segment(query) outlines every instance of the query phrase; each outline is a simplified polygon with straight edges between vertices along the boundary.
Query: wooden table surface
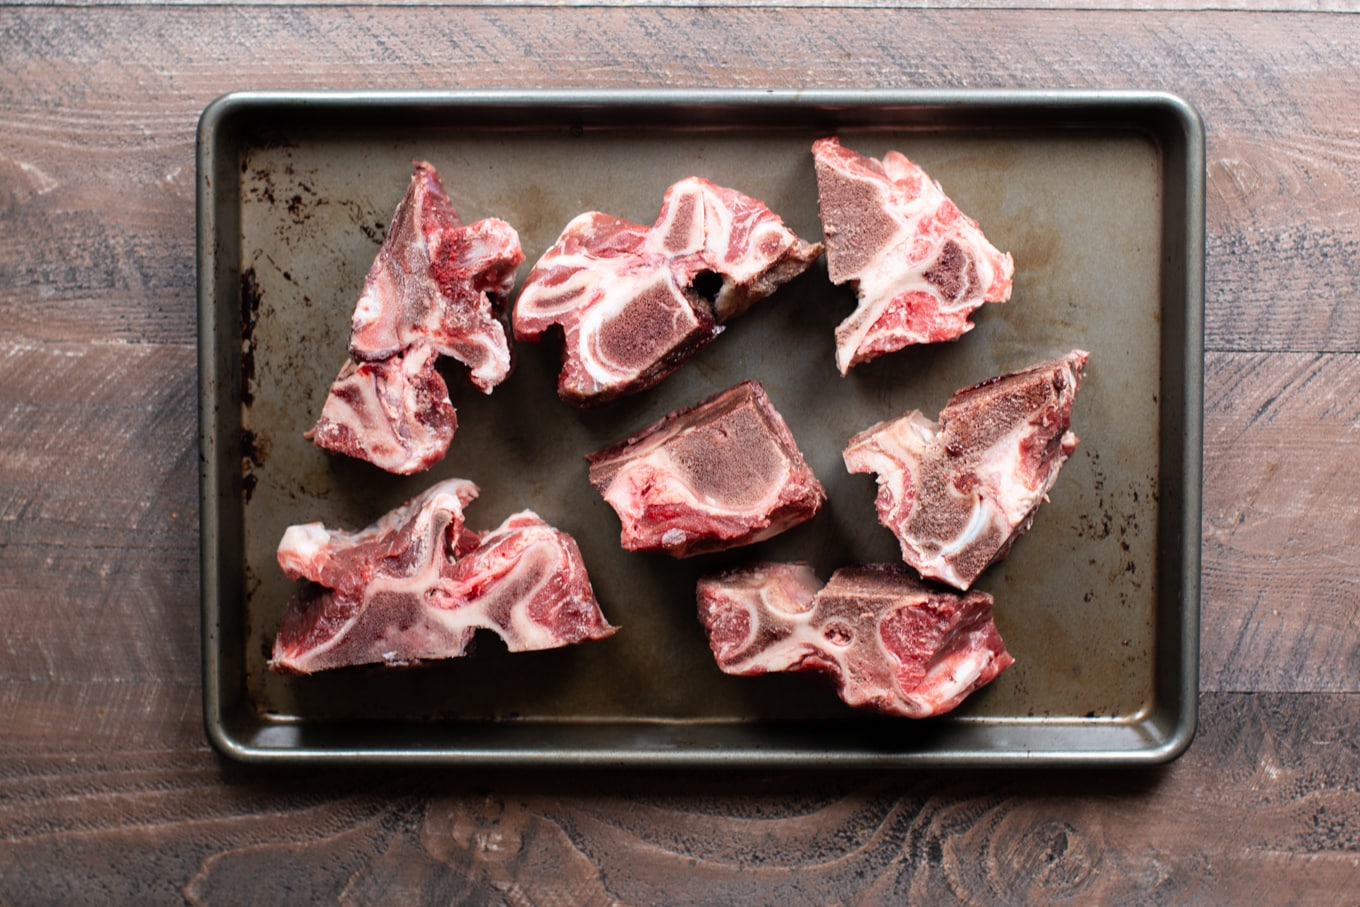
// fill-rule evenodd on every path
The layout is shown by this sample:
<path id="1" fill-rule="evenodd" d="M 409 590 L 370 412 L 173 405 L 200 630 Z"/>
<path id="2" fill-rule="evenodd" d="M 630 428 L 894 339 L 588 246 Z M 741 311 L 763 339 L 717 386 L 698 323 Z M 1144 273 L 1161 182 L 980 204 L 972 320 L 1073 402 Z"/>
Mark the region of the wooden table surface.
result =
<path id="1" fill-rule="evenodd" d="M 1360 879 L 1360 656 L 1354 632 L 1360 585 L 1360 24 L 1340 0 L 1150 0 L 1135 10 L 1116 0 L 995 2 L 989 10 L 867 2 L 685 5 L 238 3 L 91 2 L 0 5 L 0 747 L 0 903 L 572 903 L 1354 903 Z M 1201 111 L 1207 130 L 1207 318 L 1201 694 L 1198 737 L 1179 761 L 1151 770 L 704 774 L 475 772 L 423 769 L 260 770 L 225 762 L 206 743 L 200 701 L 194 189 L 196 117 L 212 98 L 235 88 L 527 88 L 545 87 L 1146 88 L 1176 92 Z"/>

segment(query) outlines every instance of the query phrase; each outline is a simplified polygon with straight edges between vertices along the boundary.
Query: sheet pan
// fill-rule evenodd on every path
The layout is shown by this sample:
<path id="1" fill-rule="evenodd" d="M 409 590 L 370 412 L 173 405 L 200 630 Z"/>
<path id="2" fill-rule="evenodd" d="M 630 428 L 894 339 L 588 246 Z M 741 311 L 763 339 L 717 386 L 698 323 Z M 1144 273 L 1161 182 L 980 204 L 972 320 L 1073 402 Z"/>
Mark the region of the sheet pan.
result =
<path id="1" fill-rule="evenodd" d="M 201 116 L 198 145 L 204 698 L 207 735 L 224 754 L 247 761 L 329 761 L 699 767 L 1137 764 L 1174 759 L 1192 739 L 1197 705 L 1203 313 L 1203 126 L 1178 97 L 1148 92 L 768 92 L 237 93 L 217 100 Z M 695 173 L 762 198 L 805 238 L 820 237 L 810 143 L 825 134 L 876 157 L 894 147 L 917 159 L 1017 262 L 1013 301 L 977 312 L 977 329 L 954 343 L 905 350 L 836 375 L 831 330 L 853 307 L 853 293 L 827 283 L 823 263 L 755 308 L 657 389 L 599 410 L 576 412 L 554 396 L 558 348 L 519 344 L 512 378 L 487 397 L 447 370 L 460 425 L 448 457 L 426 475 L 400 478 L 315 449 L 304 437 L 343 358 L 352 305 L 416 158 L 434 162 L 464 220 L 500 216 L 518 228 L 530 267 L 573 215 L 591 208 L 650 224 L 669 183 Z M 896 560 L 896 541 L 873 517 L 873 477 L 846 475 L 839 452 L 854 431 L 915 407 L 934 415 L 954 389 L 1076 348 L 1092 353 L 1073 419 L 1081 442 L 1028 535 L 978 584 L 996 597 L 997 623 L 1017 664 L 951 715 L 920 722 L 852 712 L 817 675 L 729 678 L 715 668 L 693 610 L 697 575 L 753 557 L 810 560 L 824 577 L 842 563 Z M 408 669 L 360 668 L 303 678 L 269 673 L 267 652 L 292 587 L 273 560 L 284 527 L 313 520 L 357 529 L 441 477 L 474 479 L 484 491 L 468 512 L 470 526 L 485 529 L 527 506 L 576 537 L 615 637 L 571 649 L 511 655 L 488 636 L 470 657 Z M 756 547 L 681 561 L 620 550 L 617 519 L 587 483 L 584 454 L 743 378 L 761 379 L 830 496 L 815 520 Z"/>

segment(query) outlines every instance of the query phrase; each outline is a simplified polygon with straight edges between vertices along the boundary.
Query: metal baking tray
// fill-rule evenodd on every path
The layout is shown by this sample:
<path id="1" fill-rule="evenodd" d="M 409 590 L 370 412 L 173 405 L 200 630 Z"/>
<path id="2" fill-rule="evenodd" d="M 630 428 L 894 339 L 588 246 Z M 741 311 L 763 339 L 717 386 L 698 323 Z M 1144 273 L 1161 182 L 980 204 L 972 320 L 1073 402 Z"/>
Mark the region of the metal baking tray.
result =
<path id="1" fill-rule="evenodd" d="M 211 103 L 198 132 L 203 654 L 206 732 L 220 752 L 241 760 L 660 767 L 871 767 L 1154 763 L 1175 758 L 1192 740 L 1197 716 L 1202 383 L 1204 134 L 1198 114 L 1174 95 L 1141 92 L 955 91 L 235 93 Z M 820 238 L 811 141 L 834 132 L 850 147 L 878 156 L 894 147 L 921 163 L 1017 264 L 1012 301 L 978 311 L 975 330 L 953 343 L 904 350 L 836 375 L 831 331 L 853 307 L 852 292 L 828 284 L 823 263 L 752 310 L 695 359 L 651 392 L 581 413 L 556 400 L 557 347 L 518 345 L 514 375 L 490 396 L 478 395 L 453 367 L 446 371 L 460 424 L 448 457 L 428 474 L 402 478 L 320 451 L 303 439 L 344 356 L 352 305 L 416 158 L 434 162 L 465 221 L 496 215 L 518 227 L 530 267 L 573 215 L 591 208 L 650 224 L 669 183 L 695 173 L 763 199 L 805 238 Z M 949 715 L 919 722 L 850 711 L 819 675 L 725 676 L 715 667 L 694 611 L 695 577 L 750 558 L 810 560 L 824 578 L 843 563 L 896 560 L 896 540 L 875 521 L 873 476 L 846 474 L 840 449 L 856 430 L 916 407 L 933 416 L 954 389 L 1077 348 L 1092 354 L 1073 418 L 1081 442 L 1028 535 L 979 584 L 996 597 L 996 621 L 1017 664 Z M 357 529 L 438 479 L 457 475 L 481 484 L 468 525 L 485 529 L 527 506 L 577 538 L 605 614 L 622 629 L 610 639 L 561 650 L 511 655 L 490 635 L 468 657 L 406 669 L 358 668 L 301 678 L 269 673 L 267 651 L 291 590 L 273 555 L 286 525 L 314 520 Z M 817 518 L 760 546 L 680 561 L 620 549 L 617 520 L 587 482 L 585 454 L 744 378 L 761 379 L 830 496 Z"/>

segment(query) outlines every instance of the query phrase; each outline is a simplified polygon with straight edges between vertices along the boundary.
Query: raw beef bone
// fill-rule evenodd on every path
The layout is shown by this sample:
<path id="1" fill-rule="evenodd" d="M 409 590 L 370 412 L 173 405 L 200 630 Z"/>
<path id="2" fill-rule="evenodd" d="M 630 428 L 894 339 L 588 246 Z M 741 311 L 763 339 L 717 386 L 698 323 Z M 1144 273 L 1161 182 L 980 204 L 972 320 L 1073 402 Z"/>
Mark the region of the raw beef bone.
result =
<path id="1" fill-rule="evenodd" d="M 318 523 L 289 526 L 278 548 L 278 561 L 288 578 L 308 580 L 291 599 L 274 643 L 271 669 L 283 673 L 306 673 L 359 664 L 402 665 L 463 655 L 477 629 L 490 629 L 502 638 L 511 652 L 548 649 L 606 637 L 615 632 L 602 615 L 575 541 L 528 510 L 511 516 L 500 527 L 480 535 L 464 528 L 463 508 L 477 496 L 477 486 L 459 478 L 438 483 L 360 532 L 331 531 Z"/>
<path id="2" fill-rule="evenodd" d="M 927 173 L 896 150 L 888 152 L 881 162 L 841 146 L 835 137 L 816 140 L 813 149 L 829 276 L 834 284 L 850 283 L 857 291 L 858 307 L 836 330 L 836 363 L 843 376 L 854 365 L 913 344 L 954 340 L 973 328 L 969 314 L 985 302 L 1001 303 L 1009 300 L 1014 266 L 1010 255 L 1001 253 L 988 242 L 977 223 L 959 210 Z"/>
<path id="3" fill-rule="evenodd" d="M 589 480 L 618 514 L 622 523 L 621 544 L 630 551 L 661 550 L 678 557 L 733 548 L 770 538 L 816 515 L 825 499 L 824 490 L 804 460 L 788 428 L 759 383 L 747 380 L 690 408 L 672 413 L 630 438 L 589 455 Z"/>
<path id="4" fill-rule="evenodd" d="M 427 469 L 445 455 L 456 428 L 456 414 L 443 378 L 434 367 L 435 350 L 427 345 L 417 345 L 408 351 L 370 362 L 347 360 L 330 389 L 317 425 L 309 434 L 317 446 L 367 461 L 391 473 L 406 474 Z"/>
<path id="5" fill-rule="evenodd" d="M 763 202 L 693 176 L 672 185 L 665 194 L 656 223 L 650 228 L 595 211 L 576 216 L 528 274 L 515 306 L 513 322 L 516 339 L 538 341 L 549 329 L 560 328 L 563 336 L 563 363 L 558 382 L 559 397 L 576 406 L 594 406 L 656 385 L 720 333 L 725 323 L 805 270 L 821 254 L 821 244 L 801 241 Z"/>
<path id="6" fill-rule="evenodd" d="M 992 621 L 992 597 L 980 591 L 961 594 L 928 586 L 911 576 L 902 565 L 868 565 L 842 568 L 824 588 L 809 565 L 761 562 L 699 579 L 697 590 L 699 616 L 720 669 L 732 675 L 753 675 L 781 671 L 817 671 L 829 674 L 846 704 L 917 719 L 950 711 L 1014 662 Z"/>
<path id="7" fill-rule="evenodd" d="M 879 520 L 899 537 L 904 561 L 925 576 L 966 590 L 988 565 L 1005 558 L 1016 539 L 1027 531 L 1064 463 L 1079 441 L 1069 429 L 1072 405 L 1088 359 L 1086 351 L 1074 350 L 1066 356 L 956 391 L 942 411 L 937 424 L 915 410 L 895 420 L 878 423 L 852 438 L 842 457 L 850 473 L 877 473 L 878 489 L 876 504 Z"/>
<path id="8" fill-rule="evenodd" d="M 417 161 L 409 187 L 398 205 L 386 237 L 368 273 L 351 322 L 350 358 L 333 384 L 318 424 L 308 435 L 322 448 L 364 459 L 393 473 L 408 474 L 426 469 L 446 454 L 456 423 L 444 381 L 435 370 L 436 354 L 451 356 L 467 366 L 472 384 L 487 394 L 510 372 L 511 358 L 504 320 L 516 269 L 524 258 L 515 229 L 493 217 L 464 226 L 430 164 Z"/>

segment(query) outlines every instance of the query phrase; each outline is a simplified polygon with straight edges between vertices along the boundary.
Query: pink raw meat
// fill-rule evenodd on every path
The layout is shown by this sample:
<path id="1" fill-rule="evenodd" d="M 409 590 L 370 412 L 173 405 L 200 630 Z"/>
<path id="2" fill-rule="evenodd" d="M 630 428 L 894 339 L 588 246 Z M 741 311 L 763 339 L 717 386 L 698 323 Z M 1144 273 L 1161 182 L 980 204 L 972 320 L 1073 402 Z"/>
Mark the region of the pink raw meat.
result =
<path id="1" fill-rule="evenodd" d="M 513 323 L 517 340 L 536 340 L 553 327 L 563 330 L 563 364 L 557 390 L 562 399 L 579 406 L 596 405 L 651 387 L 675 370 L 723 330 L 723 324 L 806 269 L 820 254 L 822 245 L 803 242 L 761 201 L 693 176 L 669 187 L 656 222 L 650 228 L 594 211 L 575 217 L 527 276 L 515 307 Z"/>
<path id="2" fill-rule="evenodd" d="M 976 221 L 961 212 L 927 173 L 896 150 L 888 152 L 881 162 L 841 146 L 835 137 L 817 140 L 813 146 L 829 278 L 836 284 L 849 283 L 858 291 L 858 307 L 836 330 L 836 362 L 842 376 L 856 364 L 912 344 L 954 340 L 974 327 L 968 315 L 985 302 L 1005 302 L 1010 296 L 1014 266 L 1010 255 L 1001 253 L 986 239 Z"/>
<path id="3" fill-rule="evenodd" d="M 332 385 L 318 422 L 308 435 L 319 447 L 362 459 L 394 474 L 408 474 L 426 469 L 443 458 L 456 428 L 456 412 L 450 401 L 446 383 L 434 367 L 435 350 L 427 345 L 416 345 L 404 355 L 399 352 L 384 359 L 361 362 L 348 359 Z"/>
<path id="4" fill-rule="evenodd" d="M 451 356 L 466 365 L 472 384 L 488 394 L 510 372 L 511 356 L 504 321 L 516 269 L 524 258 L 515 229 L 494 217 L 463 225 L 431 164 L 416 161 L 412 179 L 395 212 L 386 237 L 368 273 L 351 321 L 350 358 L 333 387 L 318 424 L 309 435 L 322 448 L 366 459 L 393 473 L 406 474 L 426 469 L 445 455 L 456 425 L 444 382 L 435 370 L 436 354 Z M 425 406 L 374 405 L 403 396 L 394 386 L 397 375 L 405 387 L 420 389 Z M 362 381 L 376 380 L 380 389 L 375 394 L 354 394 L 356 371 Z"/>
<path id="5" fill-rule="evenodd" d="M 621 518 L 621 544 L 628 550 L 661 550 L 678 557 L 731 548 L 769 538 L 813 517 L 826 499 L 824 490 L 805 462 L 787 426 L 758 382 L 746 381 L 686 409 L 674 412 L 633 436 L 588 456 L 590 481 Z"/>
<path id="6" fill-rule="evenodd" d="M 851 473 L 878 473 L 876 508 L 881 522 L 898 536 L 904 560 L 925 576 L 965 590 L 991 564 L 1004 558 L 1017 538 L 1027 531 L 1064 463 L 1077 446 L 1078 439 L 1070 430 L 1072 405 L 1088 359 L 1086 351 L 1074 350 L 1065 356 L 955 392 L 935 423 L 918 411 L 870 427 L 852 438 L 842 456 Z"/>
<path id="7" fill-rule="evenodd" d="M 980 590 L 962 595 L 923 584 L 900 565 L 866 565 L 839 569 L 824 588 L 808 565 L 761 562 L 700 579 L 697 590 L 699 615 L 719 667 L 728 674 L 753 675 L 781 671 L 818 671 L 830 676 L 846 704 L 915 719 L 949 712 L 1013 662 L 992 620 L 992 598 Z"/>
<path id="8" fill-rule="evenodd" d="M 575 541 L 528 510 L 511 516 L 499 527 L 481 535 L 464 529 L 463 507 L 476 497 L 477 486 L 460 478 L 440 482 L 360 532 L 331 531 L 318 523 L 289 526 L 278 548 L 279 565 L 290 578 L 307 580 L 290 602 L 274 644 L 271 668 L 282 673 L 305 673 L 367 663 L 398 665 L 461 656 L 478 628 L 496 632 L 512 652 L 546 649 L 607 637 L 614 632 L 600 610 Z"/>

